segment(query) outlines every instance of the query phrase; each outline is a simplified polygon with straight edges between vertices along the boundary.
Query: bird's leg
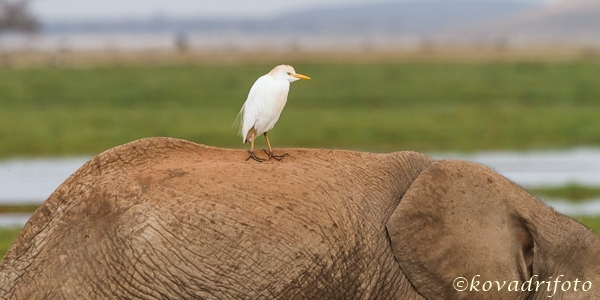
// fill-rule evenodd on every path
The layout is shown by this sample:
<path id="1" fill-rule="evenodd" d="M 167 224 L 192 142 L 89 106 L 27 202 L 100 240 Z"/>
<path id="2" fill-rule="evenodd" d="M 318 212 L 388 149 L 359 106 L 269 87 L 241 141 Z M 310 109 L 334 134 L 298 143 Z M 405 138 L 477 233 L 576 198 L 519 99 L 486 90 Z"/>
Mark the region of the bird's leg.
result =
<path id="1" fill-rule="evenodd" d="M 259 158 L 255 155 L 254 150 L 254 144 L 255 136 L 256 132 L 254 128 L 252 128 L 249 133 L 251 138 L 251 148 L 249 151 L 249 155 L 247 159 L 246 157 L 246 161 L 247 161 L 251 158 L 258 162 L 262 162 L 265 160 L 260 158 Z"/>
<path id="2" fill-rule="evenodd" d="M 280 160 L 285 156 L 289 156 L 288 152 L 282 155 L 275 155 L 272 150 L 267 134 L 267 132 L 266 132 L 263 134 L 267 143 L 268 149 L 268 153 L 267 151 L 263 149 L 263 150 L 269 157 L 270 158 L 275 158 L 276 160 Z"/>

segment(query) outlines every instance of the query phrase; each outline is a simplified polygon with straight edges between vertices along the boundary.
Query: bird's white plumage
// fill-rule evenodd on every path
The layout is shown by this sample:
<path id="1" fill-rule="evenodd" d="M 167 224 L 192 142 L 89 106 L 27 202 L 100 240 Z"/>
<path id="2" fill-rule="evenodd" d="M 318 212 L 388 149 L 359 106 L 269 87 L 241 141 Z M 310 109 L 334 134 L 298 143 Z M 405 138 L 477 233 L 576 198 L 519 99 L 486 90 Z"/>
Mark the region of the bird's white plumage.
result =
<path id="1" fill-rule="evenodd" d="M 267 74 L 262 76 L 257 79 L 251 88 L 247 98 L 239 114 L 242 117 L 240 134 L 242 135 L 244 143 L 250 141 L 248 134 L 253 127 L 256 132 L 255 137 L 260 135 L 272 129 L 278 120 L 283 109 L 287 101 L 290 83 L 299 79 L 310 79 L 302 75 L 296 74 L 294 69 L 290 66 L 286 65 L 281 65 L 276 67 Z"/>

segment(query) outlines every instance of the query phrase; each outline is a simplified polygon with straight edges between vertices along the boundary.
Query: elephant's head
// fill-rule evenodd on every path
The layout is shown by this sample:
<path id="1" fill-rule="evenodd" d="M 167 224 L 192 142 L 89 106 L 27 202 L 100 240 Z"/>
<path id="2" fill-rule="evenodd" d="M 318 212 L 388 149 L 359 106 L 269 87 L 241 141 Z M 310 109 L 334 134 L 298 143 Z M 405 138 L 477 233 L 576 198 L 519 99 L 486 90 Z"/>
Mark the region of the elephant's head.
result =
<path id="1" fill-rule="evenodd" d="M 419 292 L 428 299 L 550 299 L 596 299 L 600 297 L 600 242 L 597 235 L 577 222 L 556 212 L 515 184 L 484 166 L 460 161 L 442 160 L 432 164 L 420 174 L 412 184 L 389 220 L 387 225 L 394 254 L 404 273 Z"/>
<path id="2" fill-rule="evenodd" d="M 561 275 L 560 282 L 579 280 L 579 291 L 556 292 L 552 299 L 598 298 L 600 241 L 592 232 L 576 222 L 557 213 L 500 175 L 480 165 L 448 160 L 437 161 L 416 152 L 381 154 L 328 150 L 285 149 L 291 155 L 282 161 L 246 162 L 246 151 L 211 148 L 176 139 L 152 138 L 137 141 L 111 149 L 92 159 L 59 187 L 32 216 L 0 265 L 0 299 L 43 299 L 64 298 L 97 299 L 117 298 L 166 299 L 308 299 L 488 299 L 547 298 L 554 290 L 541 287 L 537 291 L 509 291 L 513 280 L 521 285 L 533 276 L 535 281 L 552 280 Z M 497 280 L 502 289 L 486 285 Z M 593 285 L 582 291 L 587 280 Z M 469 281 L 456 284 L 461 277 Z"/>

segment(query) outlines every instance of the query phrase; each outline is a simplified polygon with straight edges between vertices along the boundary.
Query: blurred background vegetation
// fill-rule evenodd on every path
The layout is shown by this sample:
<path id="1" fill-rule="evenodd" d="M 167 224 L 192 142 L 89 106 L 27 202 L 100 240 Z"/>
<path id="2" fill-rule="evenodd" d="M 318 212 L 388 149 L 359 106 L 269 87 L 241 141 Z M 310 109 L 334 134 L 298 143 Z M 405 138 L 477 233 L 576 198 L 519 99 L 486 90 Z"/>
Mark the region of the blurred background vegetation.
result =
<path id="1" fill-rule="evenodd" d="M 313 81 L 297 83 L 292 86 L 288 103 L 275 129 L 271 132 L 272 140 L 277 147 L 316 147 L 354 149 L 370 151 L 468 151 L 502 149 L 525 149 L 564 148 L 576 145 L 600 146 L 600 100 L 600 62 L 581 61 L 525 61 L 462 63 L 395 62 L 360 64 L 294 62 L 295 69 L 312 77 Z M 4 69 L 0 74 L 0 156 L 26 155 L 31 156 L 95 154 L 114 146 L 147 136 L 171 136 L 219 147 L 243 147 L 232 124 L 254 80 L 271 69 L 276 62 L 257 64 L 248 63 L 224 66 L 178 64 L 157 66 L 141 65 L 70 68 L 37 67 L 18 69 Z"/>

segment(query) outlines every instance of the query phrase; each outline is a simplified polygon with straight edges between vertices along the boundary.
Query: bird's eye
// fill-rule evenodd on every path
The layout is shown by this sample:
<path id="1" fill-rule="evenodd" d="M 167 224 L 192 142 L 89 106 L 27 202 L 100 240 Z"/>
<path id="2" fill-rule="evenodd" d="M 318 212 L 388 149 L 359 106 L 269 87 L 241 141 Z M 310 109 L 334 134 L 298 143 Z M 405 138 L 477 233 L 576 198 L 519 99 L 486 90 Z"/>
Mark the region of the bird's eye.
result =
<path id="1" fill-rule="evenodd" d="M 287 72 L 287 75 L 291 75 L 291 72 Z"/>

